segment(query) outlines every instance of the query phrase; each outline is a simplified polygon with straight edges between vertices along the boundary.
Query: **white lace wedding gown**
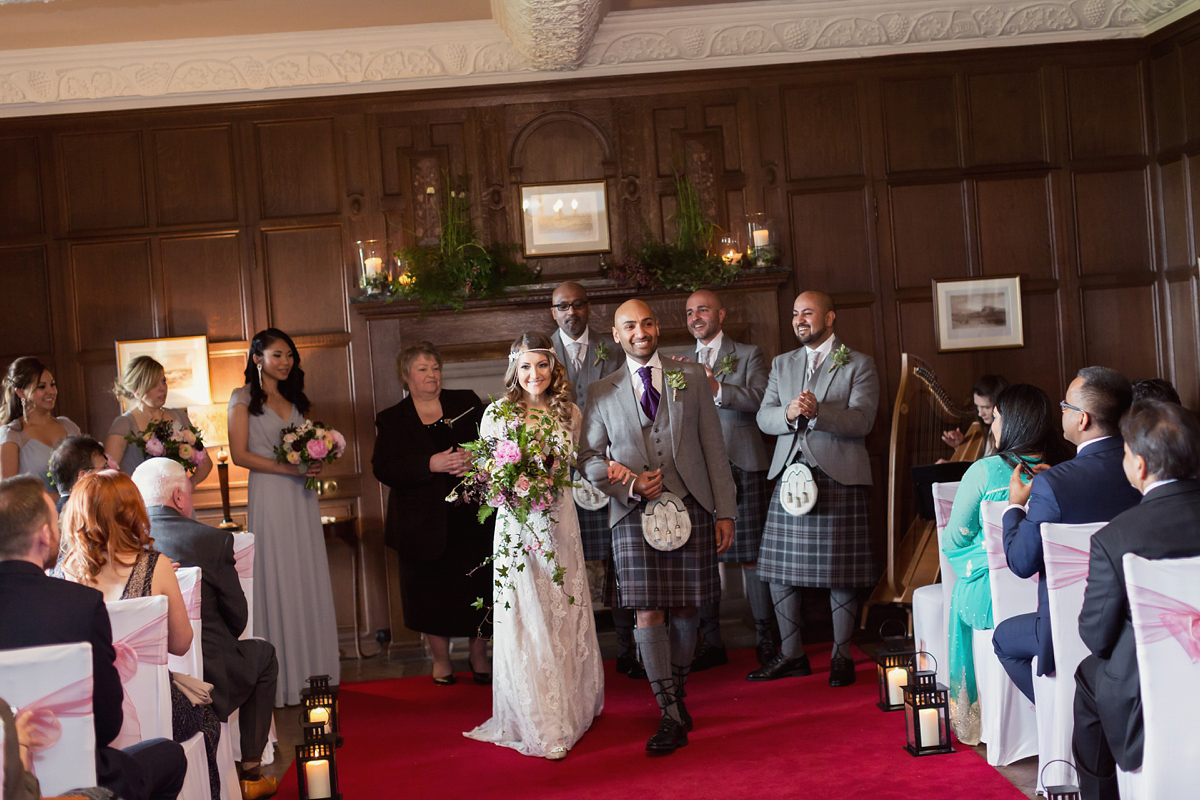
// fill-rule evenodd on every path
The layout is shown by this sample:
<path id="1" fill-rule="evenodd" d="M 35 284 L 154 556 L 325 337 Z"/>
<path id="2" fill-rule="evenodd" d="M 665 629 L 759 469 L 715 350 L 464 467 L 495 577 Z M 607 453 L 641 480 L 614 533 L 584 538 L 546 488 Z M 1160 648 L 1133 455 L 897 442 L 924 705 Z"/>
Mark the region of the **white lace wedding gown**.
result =
<path id="1" fill-rule="evenodd" d="M 595 630 L 576 509 L 570 491 L 565 491 L 548 514 L 530 518 L 565 571 L 563 587 L 552 581 L 552 564 L 540 555 L 525 555 L 525 570 L 515 574 L 515 591 L 497 590 L 493 618 L 493 717 L 464 736 L 512 748 L 525 755 L 545 758 L 557 748 L 572 748 L 603 708 L 603 679 L 601 655 Z M 493 417 L 490 405 L 480 426 L 480 437 L 502 436 L 501 424 Z M 499 509 L 496 527 L 497 542 L 503 527 L 517 524 L 505 509 Z M 577 445 L 582 417 L 577 408 L 569 431 L 572 447 Z M 575 598 L 573 605 L 568 603 L 568 594 Z M 551 526 L 550 516 L 558 522 Z"/>

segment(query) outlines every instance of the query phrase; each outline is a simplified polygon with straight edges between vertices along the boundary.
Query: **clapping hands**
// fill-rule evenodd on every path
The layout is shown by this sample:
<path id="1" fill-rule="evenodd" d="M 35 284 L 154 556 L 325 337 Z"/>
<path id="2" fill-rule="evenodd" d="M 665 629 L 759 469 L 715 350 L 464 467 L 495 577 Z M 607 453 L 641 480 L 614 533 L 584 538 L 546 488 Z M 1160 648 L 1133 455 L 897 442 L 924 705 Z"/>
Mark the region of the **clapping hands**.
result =
<path id="1" fill-rule="evenodd" d="M 459 449 L 456 445 L 446 450 L 436 453 L 430 457 L 429 466 L 431 472 L 447 473 L 459 477 L 465 475 L 469 467 L 471 454 Z"/>

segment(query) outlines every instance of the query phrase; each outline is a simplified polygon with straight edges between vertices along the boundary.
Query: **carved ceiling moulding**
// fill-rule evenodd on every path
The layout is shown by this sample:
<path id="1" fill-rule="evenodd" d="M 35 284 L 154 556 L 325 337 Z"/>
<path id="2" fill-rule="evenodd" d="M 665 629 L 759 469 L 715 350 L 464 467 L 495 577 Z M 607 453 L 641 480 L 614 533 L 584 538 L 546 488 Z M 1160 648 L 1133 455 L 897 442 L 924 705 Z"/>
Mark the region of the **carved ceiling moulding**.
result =
<path id="1" fill-rule="evenodd" d="M 721 68 L 1015 45 L 1142 37 L 1200 9 L 1200 0 L 1069 0 L 983 3 L 905 0 L 831 4 L 812 0 L 790 3 L 766 2 L 615 13 L 605 16 L 576 70 L 542 71 L 491 21 L 293 34 L 0 52 L 0 117 L 423 89 L 450 86 L 483 85 L 706 68 Z"/>

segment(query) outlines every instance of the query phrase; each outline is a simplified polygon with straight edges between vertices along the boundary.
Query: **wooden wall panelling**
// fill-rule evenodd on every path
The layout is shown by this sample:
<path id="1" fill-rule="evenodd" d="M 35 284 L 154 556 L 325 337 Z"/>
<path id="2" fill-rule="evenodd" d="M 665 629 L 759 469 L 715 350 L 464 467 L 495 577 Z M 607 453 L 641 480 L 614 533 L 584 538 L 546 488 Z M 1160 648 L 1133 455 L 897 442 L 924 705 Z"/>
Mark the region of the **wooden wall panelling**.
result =
<path id="1" fill-rule="evenodd" d="M 1146 141 L 1143 113 L 1145 106 L 1141 62 L 1134 62 L 1069 67 L 1066 71 L 1071 159 L 1077 160 L 1101 157 L 1146 155 Z"/>
<path id="2" fill-rule="evenodd" d="M 961 167 L 958 112 L 956 100 L 955 76 L 950 73 L 907 77 L 886 78 L 880 82 L 885 126 L 887 166 L 889 173 Z"/>
<path id="3" fill-rule="evenodd" d="M 109 351 L 117 340 L 154 338 L 157 334 L 154 322 L 156 306 L 151 267 L 152 247 L 150 238 L 140 237 L 127 239 L 76 241 L 69 245 L 71 281 L 74 285 L 73 316 L 76 321 L 77 341 L 80 350 L 96 349 Z"/>
<path id="4" fill-rule="evenodd" d="M 894 268 L 893 279 L 896 289 L 929 287 L 931 279 L 966 277 L 972 274 L 969 254 L 966 200 L 963 181 L 942 183 L 893 183 L 889 188 L 889 209 L 891 217 L 891 246 Z"/>
<path id="5" fill-rule="evenodd" d="M 48 255 L 45 247 L 39 246 L 0 248 L 0 264 L 4 264 L 4 285 L 9 299 L 5 311 L 0 317 L 0 355 L 5 369 L 11 360 L 24 355 L 38 355 L 47 359 L 54 351 L 52 320 L 54 316 L 50 296 Z"/>
<path id="6" fill-rule="evenodd" d="M 158 129 L 151 131 L 152 170 L 155 180 L 158 222 L 163 225 L 207 225 L 236 222 L 239 216 L 235 186 L 232 129 L 229 124 L 203 127 Z"/>
<path id="7" fill-rule="evenodd" d="M 1171 361 L 1169 374 L 1184 405 L 1192 409 L 1200 407 L 1200 370 L 1196 369 L 1200 361 L 1200 348 L 1197 344 L 1200 339 L 1200 305 L 1197 301 L 1197 279 L 1193 277 L 1188 279 L 1166 283 L 1167 298 L 1171 337 Z"/>
<path id="8" fill-rule="evenodd" d="M 40 156 L 38 139 L 32 135 L 0 139 L 0 187 L 5 187 L 0 193 L 0 239 L 38 235 L 44 232 L 42 201 L 42 160 Z"/>
<path id="9" fill-rule="evenodd" d="M 842 83 L 786 86 L 782 88 L 780 101 L 786 133 L 786 181 L 796 181 L 818 178 L 861 176 L 865 174 L 864 145 L 860 121 L 859 85 L 853 81 Z"/>
<path id="10" fill-rule="evenodd" d="M 1032 291 L 1023 284 L 1022 301 L 1022 314 L 1024 326 L 1024 348 L 988 350 L 981 353 L 983 365 L 979 373 L 1002 374 L 1012 383 L 1025 382 L 1040 386 L 1055 402 L 1064 396 L 1067 384 L 1074 376 L 1074 369 L 1069 374 L 1064 366 L 1061 341 L 1062 331 L 1058 293 L 1054 289 Z M 1102 335 L 1112 338 L 1118 338 L 1106 331 Z"/>
<path id="11" fill-rule="evenodd" d="M 870 193 L 865 185 L 860 187 L 789 192 L 790 210 L 790 227 L 794 268 L 799 284 L 832 293 L 873 291 L 876 285 L 872 256 L 873 246 L 870 225 L 872 212 Z"/>
<path id="12" fill-rule="evenodd" d="M 1055 249 L 1052 229 L 1053 201 L 1048 174 L 1016 175 L 1009 173 L 1002 176 L 981 178 L 971 182 L 975 197 L 976 230 L 978 234 L 979 270 L 980 275 L 1002 275 L 1018 273 L 1028 278 L 1051 279 L 1055 277 Z"/>
<path id="13" fill-rule="evenodd" d="M 1165 269 L 1194 266 L 1194 262 L 1189 227 L 1189 209 L 1187 179 L 1187 165 L 1183 158 L 1160 166 L 1158 172 L 1159 184 L 1163 263 Z"/>
<path id="14" fill-rule="evenodd" d="M 343 230 L 341 225 L 324 225 L 301 228 L 267 229 L 262 234 L 270 304 L 270 324 L 293 335 L 348 331 L 347 288 L 349 278 L 344 274 L 348 268 L 343 256 L 348 251 L 343 239 Z"/>
<path id="15" fill-rule="evenodd" d="M 66 229 L 73 232 L 146 228 L 149 224 L 146 181 L 143 167 L 142 132 L 135 130 L 127 131 L 98 131 L 58 135 L 57 141 Z"/>
<path id="16" fill-rule="evenodd" d="M 1086 364 L 1108 366 L 1121 372 L 1132 380 L 1156 377 L 1164 373 L 1163 343 L 1160 338 L 1160 309 L 1154 285 L 1147 283 L 1113 288 L 1084 289 L 1081 293 L 1083 316 L 1083 338 Z"/>
<path id="17" fill-rule="evenodd" d="M 1190 40 L 1180 44 L 1180 57 L 1181 89 L 1184 106 L 1184 116 L 1188 141 L 1194 145 L 1200 142 L 1200 33 L 1194 29 L 1190 35 Z"/>
<path id="18" fill-rule="evenodd" d="M 1037 68 L 1014 72 L 994 72 L 970 74 L 966 77 L 965 87 L 968 110 L 968 132 L 967 163 L 973 166 L 1027 163 L 1048 163 L 1047 125 L 1042 74 Z"/>
<path id="19" fill-rule="evenodd" d="M 210 233 L 162 237 L 159 243 L 159 258 L 162 270 L 167 320 L 165 336 L 207 335 L 212 341 L 247 340 L 255 333 L 250 328 L 242 261 L 244 247 L 240 233 L 236 229 Z"/>
<path id="20" fill-rule="evenodd" d="M 1150 60 L 1151 93 L 1157 137 L 1157 148 L 1159 152 L 1181 146 L 1187 141 L 1187 134 L 1184 116 L 1182 78 L 1180 72 L 1180 55 L 1178 49 L 1173 47 L 1167 52 Z"/>
<path id="21" fill-rule="evenodd" d="M 340 209 L 337 146 L 333 119 L 319 118 L 260 122 L 256 124 L 258 178 L 261 201 L 260 212 L 263 218 L 287 218 L 338 213 Z"/>
<path id="22" fill-rule="evenodd" d="M 1074 171 L 1074 201 L 1079 275 L 1089 275 L 1146 272 L 1153 270 L 1152 227 L 1148 169 L 1143 168 L 1134 170 L 1088 172 Z"/>

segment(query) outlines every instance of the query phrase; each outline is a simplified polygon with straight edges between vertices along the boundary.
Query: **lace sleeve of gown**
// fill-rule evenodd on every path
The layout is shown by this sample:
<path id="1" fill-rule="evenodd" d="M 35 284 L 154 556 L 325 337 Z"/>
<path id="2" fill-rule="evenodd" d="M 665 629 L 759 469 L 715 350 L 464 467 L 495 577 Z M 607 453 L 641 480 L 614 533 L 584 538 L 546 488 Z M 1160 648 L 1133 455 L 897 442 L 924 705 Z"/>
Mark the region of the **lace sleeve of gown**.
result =
<path id="1" fill-rule="evenodd" d="M 486 408 L 483 414 L 479 428 L 479 434 L 480 438 L 494 438 L 500 436 L 502 432 L 502 424 L 495 416 L 493 412 L 496 403 L 491 403 Z"/>

